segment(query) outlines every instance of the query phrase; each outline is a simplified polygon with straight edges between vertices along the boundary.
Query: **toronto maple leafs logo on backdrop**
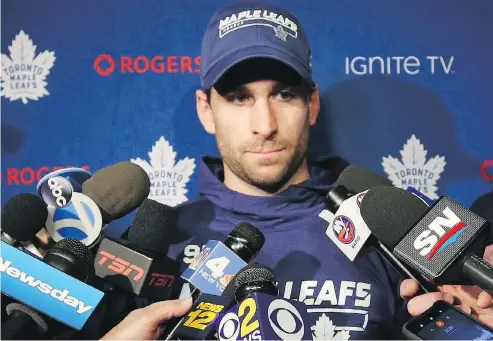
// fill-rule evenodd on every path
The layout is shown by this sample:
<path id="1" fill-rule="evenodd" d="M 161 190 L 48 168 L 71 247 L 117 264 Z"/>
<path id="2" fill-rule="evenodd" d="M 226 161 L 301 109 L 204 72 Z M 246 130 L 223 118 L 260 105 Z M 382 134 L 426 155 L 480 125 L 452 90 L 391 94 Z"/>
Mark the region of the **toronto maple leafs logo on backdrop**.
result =
<path id="1" fill-rule="evenodd" d="M 311 328 L 313 332 L 313 340 L 317 341 L 328 340 L 350 340 L 350 332 L 346 330 L 341 330 L 336 332 L 336 327 L 328 316 L 324 314 L 322 314 L 317 321 L 315 325 Z"/>
<path id="2" fill-rule="evenodd" d="M 37 100 L 41 97 L 48 95 L 46 78 L 54 64 L 56 58 L 54 52 L 46 50 L 36 56 L 36 47 L 28 35 L 21 31 L 14 39 L 11 46 L 9 46 L 10 56 L 3 54 L 1 56 L 1 89 L 0 96 L 3 96 L 11 101 L 21 99 L 24 104 L 27 104 L 28 100 Z"/>
<path id="3" fill-rule="evenodd" d="M 438 199 L 437 190 L 437 183 L 446 164 L 444 156 L 434 156 L 427 161 L 426 158 L 428 152 L 424 147 L 420 140 L 413 134 L 401 151 L 402 162 L 393 156 L 383 157 L 382 165 L 389 178 L 393 183 L 394 186 L 406 189 L 409 187 L 413 187 L 430 198 L 433 199 Z"/>
<path id="4" fill-rule="evenodd" d="M 140 158 L 131 159 L 132 162 L 142 167 L 148 173 L 151 183 L 151 188 L 149 198 L 167 205 L 173 207 L 182 203 L 188 200 L 186 196 L 187 191 L 186 186 L 195 169 L 195 159 L 186 157 L 176 163 L 176 153 L 173 148 L 165 138 L 162 136 L 152 148 L 151 152 L 148 152 L 150 163 Z"/>

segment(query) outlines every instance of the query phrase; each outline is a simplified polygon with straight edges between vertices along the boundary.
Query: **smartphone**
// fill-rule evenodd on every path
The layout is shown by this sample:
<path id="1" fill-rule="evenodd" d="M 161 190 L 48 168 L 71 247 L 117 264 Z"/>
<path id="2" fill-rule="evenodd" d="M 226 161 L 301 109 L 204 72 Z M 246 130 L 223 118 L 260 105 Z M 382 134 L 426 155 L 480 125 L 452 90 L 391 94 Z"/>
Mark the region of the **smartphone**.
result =
<path id="1" fill-rule="evenodd" d="M 412 340 L 493 340 L 493 330 L 474 318 L 465 314 L 460 310 L 451 305 L 445 301 L 437 301 L 433 306 L 420 316 L 413 319 L 405 324 L 402 329 L 405 336 Z"/>

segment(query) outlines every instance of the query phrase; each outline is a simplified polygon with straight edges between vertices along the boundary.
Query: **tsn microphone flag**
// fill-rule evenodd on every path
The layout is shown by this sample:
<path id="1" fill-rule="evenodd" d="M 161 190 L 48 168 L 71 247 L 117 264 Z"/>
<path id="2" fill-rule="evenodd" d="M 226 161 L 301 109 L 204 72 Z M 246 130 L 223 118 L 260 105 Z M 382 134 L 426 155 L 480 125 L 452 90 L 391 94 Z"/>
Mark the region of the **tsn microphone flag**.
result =
<path id="1" fill-rule="evenodd" d="M 297 301 L 285 299 L 260 292 L 253 292 L 242 301 L 220 315 L 216 322 L 217 336 L 220 341 L 245 340 L 291 340 L 296 341 L 313 339 L 308 321 L 310 321 L 305 304 Z"/>
<path id="2" fill-rule="evenodd" d="M 0 268 L 1 289 L 3 293 L 75 329 L 80 330 L 84 325 L 101 300 L 104 294 L 98 290 L 19 250 L 2 241 L 1 246 Z"/>
<path id="3" fill-rule="evenodd" d="M 211 239 L 204 247 L 202 251 L 183 272 L 181 277 L 197 288 L 203 293 L 211 294 L 220 296 L 235 274 L 248 264 L 240 258 L 230 249 L 220 242 Z"/>
<path id="4" fill-rule="evenodd" d="M 489 225 L 484 219 L 472 213 L 466 208 L 446 197 L 442 197 L 433 205 L 427 213 L 406 235 L 395 247 L 394 252 L 399 258 L 414 268 L 418 269 L 425 276 L 435 281 L 454 260 L 462 256 L 464 251 L 475 242 L 483 242 L 478 239 Z M 441 278 L 441 282 L 446 283 L 447 278 Z"/>
<path id="5" fill-rule="evenodd" d="M 162 300 L 170 299 L 180 282 L 180 281 L 175 282 L 175 276 L 178 277 L 179 271 L 179 263 L 171 259 L 148 252 L 133 250 L 130 243 L 122 239 L 119 243 L 107 238 L 103 238 L 97 251 L 94 263 L 95 272 L 98 277 L 103 279 L 108 282 L 116 285 L 138 296 Z"/>

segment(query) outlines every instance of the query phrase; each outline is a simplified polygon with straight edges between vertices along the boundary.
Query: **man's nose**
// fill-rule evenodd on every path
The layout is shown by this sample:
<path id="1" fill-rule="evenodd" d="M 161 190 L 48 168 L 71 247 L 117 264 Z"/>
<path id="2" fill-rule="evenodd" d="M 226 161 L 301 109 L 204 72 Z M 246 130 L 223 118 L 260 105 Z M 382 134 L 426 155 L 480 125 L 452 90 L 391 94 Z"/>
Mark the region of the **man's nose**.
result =
<path id="1" fill-rule="evenodd" d="M 264 138 L 269 138 L 277 132 L 277 121 L 276 116 L 274 111 L 269 104 L 267 100 L 265 101 L 257 101 L 252 109 L 253 111 L 251 117 L 251 129 L 254 134 L 260 135 Z"/>

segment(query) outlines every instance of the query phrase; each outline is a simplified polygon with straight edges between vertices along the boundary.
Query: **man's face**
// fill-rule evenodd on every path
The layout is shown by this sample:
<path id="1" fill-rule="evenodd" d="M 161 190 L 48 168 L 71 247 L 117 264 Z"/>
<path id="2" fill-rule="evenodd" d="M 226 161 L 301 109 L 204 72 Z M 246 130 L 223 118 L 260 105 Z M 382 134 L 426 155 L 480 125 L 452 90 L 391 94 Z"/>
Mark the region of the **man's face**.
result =
<path id="1" fill-rule="evenodd" d="M 275 192 L 287 182 L 298 170 L 305 160 L 308 143 L 310 125 L 315 123 L 316 115 L 310 112 L 310 97 L 307 88 L 300 86 L 300 79 L 293 74 L 286 76 L 285 66 L 276 66 L 285 76 L 276 76 L 275 71 L 260 73 L 265 74 L 274 73 L 269 77 L 256 77 L 248 66 L 224 76 L 225 80 L 216 85 L 211 91 L 210 105 L 217 145 L 226 167 L 230 169 L 232 173 L 245 182 L 268 192 Z M 247 73 L 250 77 L 239 76 Z"/>

